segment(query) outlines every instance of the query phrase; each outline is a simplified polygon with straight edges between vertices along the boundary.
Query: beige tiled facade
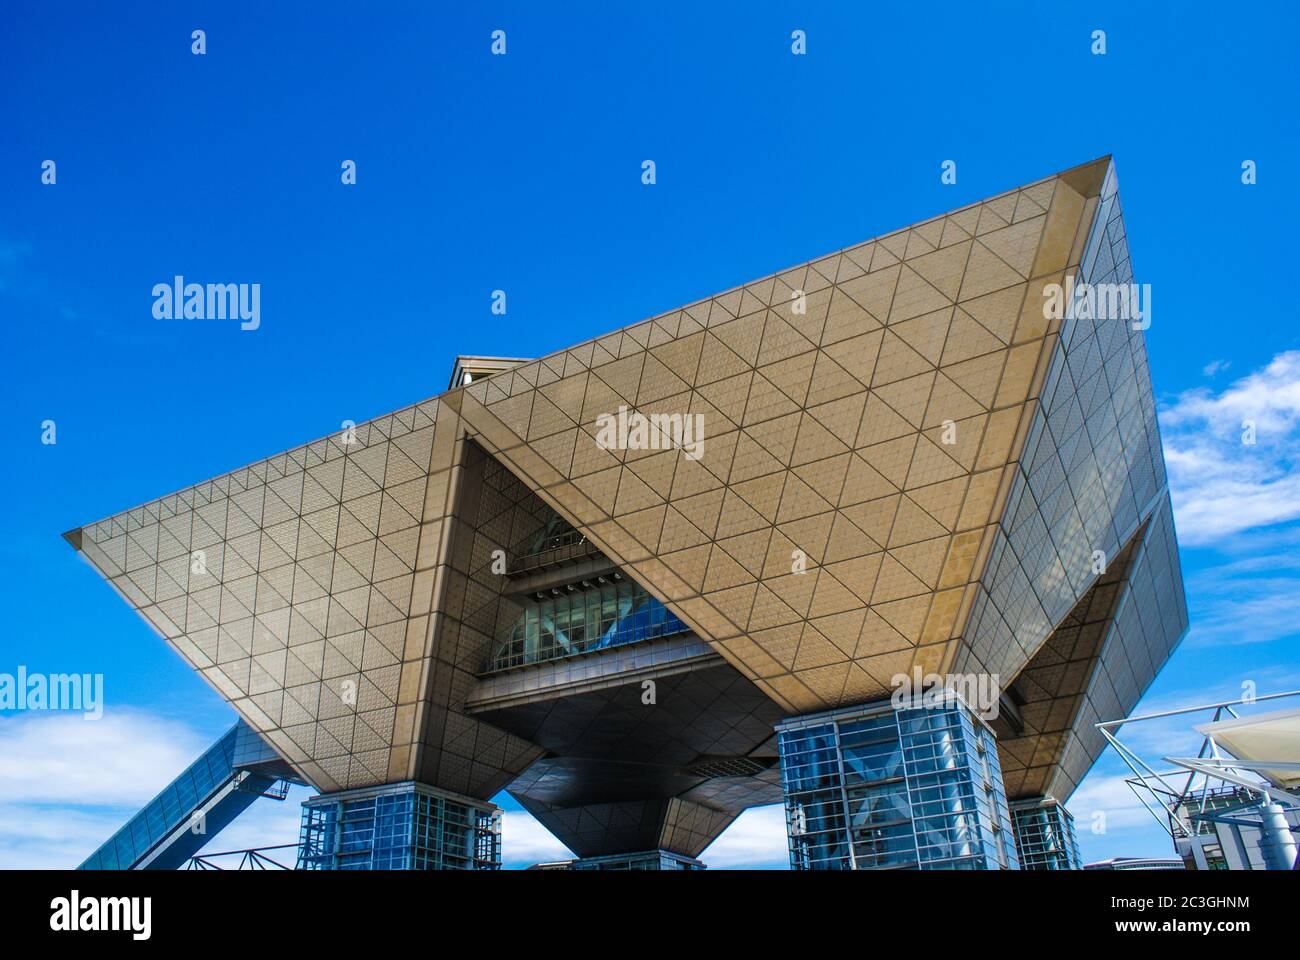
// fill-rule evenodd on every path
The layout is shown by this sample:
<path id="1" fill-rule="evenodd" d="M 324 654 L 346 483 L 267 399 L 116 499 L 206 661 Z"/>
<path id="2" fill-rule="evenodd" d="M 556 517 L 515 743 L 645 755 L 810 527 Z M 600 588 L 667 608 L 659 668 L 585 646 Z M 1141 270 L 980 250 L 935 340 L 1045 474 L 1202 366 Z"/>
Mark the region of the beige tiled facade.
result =
<path id="1" fill-rule="evenodd" d="M 1141 333 L 1126 326 L 1043 319 L 1043 286 L 1074 276 L 1131 278 L 1112 168 L 1104 159 L 652 318 L 357 427 L 355 444 L 332 437 L 75 531 L 68 537 L 165 639 L 311 782 L 325 791 L 412 778 L 484 798 L 524 775 L 545 751 L 467 711 L 487 655 L 521 608 L 491 565 L 494 549 L 514 555 L 553 511 L 584 533 L 610 561 L 659 598 L 782 714 L 804 713 L 888 696 L 893 676 L 913 669 L 991 671 L 1020 684 L 1026 722 L 1004 757 L 1009 789 L 1068 792 L 1098 752 L 1086 723 L 1130 708 L 1184 631 L 1186 616 Z M 597 442 L 601 417 L 619 412 L 701 417 L 703 449 L 607 449 Z M 718 800 L 674 806 L 720 829 L 735 814 Z M 1163 613 L 1162 623 L 1118 598 L 1121 584 L 1139 584 Z M 1093 549 L 1124 557 L 1124 573 L 1099 578 L 1088 565 Z M 1098 585 L 1113 587 L 1100 618 L 1078 608 Z M 579 813 L 551 810 L 555 822 L 582 833 Z M 1066 645 L 1066 631 L 1089 633 L 1088 645 Z M 206 570 L 194 573 L 193 551 L 206 551 Z M 693 798 L 725 794 L 696 786 Z"/>

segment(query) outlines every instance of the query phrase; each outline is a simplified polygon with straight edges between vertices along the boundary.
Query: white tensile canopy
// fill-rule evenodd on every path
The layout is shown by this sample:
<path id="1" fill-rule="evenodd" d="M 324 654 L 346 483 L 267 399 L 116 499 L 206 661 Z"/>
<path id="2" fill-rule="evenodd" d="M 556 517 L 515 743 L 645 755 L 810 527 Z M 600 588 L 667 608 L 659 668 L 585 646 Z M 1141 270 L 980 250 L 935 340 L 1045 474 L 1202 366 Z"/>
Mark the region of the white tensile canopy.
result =
<path id="1" fill-rule="evenodd" d="M 1198 725 L 1195 729 L 1202 734 L 1211 737 L 1218 746 L 1239 760 L 1252 765 L 1251 769 L 1280 788 L 1288 790 L 1300 787 L 1300 708 L 1234 719 L 1229 719 Z M 1270 762 L 1280 763 L 1278 767 L 1266 766 Z"/>

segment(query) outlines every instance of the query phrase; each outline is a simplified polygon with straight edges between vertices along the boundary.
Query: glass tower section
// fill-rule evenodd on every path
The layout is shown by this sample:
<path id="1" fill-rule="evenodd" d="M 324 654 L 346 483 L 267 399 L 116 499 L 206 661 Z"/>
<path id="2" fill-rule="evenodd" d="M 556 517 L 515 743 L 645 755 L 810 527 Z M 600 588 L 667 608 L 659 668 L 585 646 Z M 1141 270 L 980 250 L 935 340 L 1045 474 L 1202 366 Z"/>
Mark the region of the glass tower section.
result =
<path id="1" fill-rule="evenodd" d="M 412 782 L 314 797 L 304 803 L 298 869 L 331 870 L 488 870 L 500 868 L 500 810 L 493 805 L 458 797 Z"/>
<path id="2" fill-rule="evenodd" d="M 1051 796 L 1021 801 L 1010 804 L 1021 868 L 1027 870 L 1073 870 L 1082 868 L 1072 814 Z"/>
<path id="3" fill-rule="evenodd" d="M 887 701 L 788 720 L 777 726 L 792 870 L 868 869 L 1018 869 L 1013 834 L 993 734 L 956 694 L 946 691 L 898 711 Z"/>

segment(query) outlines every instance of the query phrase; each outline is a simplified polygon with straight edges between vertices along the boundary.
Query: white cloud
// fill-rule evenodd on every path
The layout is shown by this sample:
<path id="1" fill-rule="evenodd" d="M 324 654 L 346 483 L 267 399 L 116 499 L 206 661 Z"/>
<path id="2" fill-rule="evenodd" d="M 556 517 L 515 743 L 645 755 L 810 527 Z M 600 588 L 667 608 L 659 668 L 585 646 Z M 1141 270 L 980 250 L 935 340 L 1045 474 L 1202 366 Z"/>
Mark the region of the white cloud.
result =
<path id="1" fill-rule="evenodd" d="M 210 742 L 186 725 L 141 711 L 119 710 L 92 722 L 78 714 L 32 713 L 6 719 L 0 726 L 0 868 L 74 868 L 206 749 Z M 783 813 L 779 806 L 750 809 L 741 815 L 707 851 L 706 863 L 715 868 L 786 866 L 787 860 Z M 202 852 L 207 854 L 297 842 L 301 803 L 312 791 L 295 786 L 284 802 L 261 798 L 225 830 L 211 839 Z M 575 855 L 524 810 L 506 810 L 503 815 L 503 855 L 507 866 L 520 867 L 547 861 L 570 859 Z"/>
<path id="2" fill-rule="evenodd" d="M 1160 419 L 1180 540 L 1187 545 L 1205 545 L 1242 531 L 1289 522 L 1300 518 L 1300 467 L 1295 454 L 1300 448 L 1300 351 L 1277 354 L 1267 366 L 1235 381 L 1220 392 L 1201 387 L 1183 393 L 1161 411 Z M 1243 444 L 1244 423 L 1254 424 L 1255 444 Z"/>
<path id="3" fill-rule="evenodd" d="M 1220 539 L 1215 545 L 1213 565 L 1198 566 L 1185 574 L 1192 627 L 1184 644 L 1188 648 L 1256 644 L 1294 637 L 1300 620 L 1300 527 L 1292 524 L 1259 529 L 1243 530 Z M 1238 679 L 1255 680 L 1261 690 L 1266 686 L 1258 668 Z M 1224 700 L 1240 694 L 1229 691 Z"/>
<path id="4" fill-rule="evenodd" d="M 575 856 L 537 820 L 524 810 L 506 810 L 502 817 L 502 852 L 505 865 L 510 866 L 526 867 L 536 863 L 571 859 Z"/>
<path id="5" fill-rule="evenodd" d="M 1235 704 L 1232 709 L 1242 717 L 1295 706 L 1298 699 L 1276 696 L 1300 689 L 1300 670 L 1289 664 L 1280 664 L 1239 675 L 1224 675 L 1221 680 L 1193 688 L 1184 688 L 1144 698 L 1130 714 L 1134 717 L 1154 717 L 1128 723 L 1118 728 L 1117 738 L 1147 764 L 1159 770 L 1172 769 L 1161 760 L 1169 756 L 1193 756 L 1203 747 L 1204 737 L 1195 727 L 1213 720 L 1213 704 L 1235 702 L 1249 693 L 1256 697 L 1277 697 L 1248 704 Z M 1175 710 L 1191 711 L 1163 717 L 1153 716 Z M 1242 684 L 1248 680 L 1255 685 L 1248 689 Z M 1107 754 L 1119 761 L 1118 754 Z"/>
<path id="6" fill-rule="evenodd" d="M 746 809 L 700 856 L 711 869 L 788 868 L 789 858 L 783 807 L 779 804 Z"/>
<path id="7" fill-rule="evenodd" d="M 1123 775 L 1101 778 L 1087 778 L 1073 794 L 1067 805 L 1076 820 L 1076 831 L 1091 831 L 1094 820 L 1101 814 L 1106 833 L 1133 828 L 1158 827 L 1154 819 L 1125 781 Z"/>
<path id="8" fill-rule="evenodd" d="M 66 803 L 78 806 L 142 805 L 186 767 L 209 745 L 187 726 L 139 711 L 117 710 L 93 721 L 79 714 L 31 712 L 6 719 L 0 729 L 0 803 Z"/>
<path id="9" fill-rule="evenodd" d="M 189 726 L 141 711 L 119 710 L 92 721 L 78 714 L 30 713 L 6 718 L 0 726 L 0 868 L 74 868 L 202 753 L 211 744 Z M 262 798 L 207 846 L 214 851 L 297 842 L 300 799 L 307 791 L 301 790 L 282 803 Z"/>
<path id="10" fill-rule="evenodd" d="M 784 869 L 789 866 L 783 807 L 777 805 L 746 809 L 699 857 L 712 869 Z M 506 867 L 523 867 L 542 862 L 572 859 L 575 855 L 546 830 L 542 824 L 525 811 L 508 810 L 503 815 L 502 836 L 503 858 Z"/>
<path id="11" fill-rule="evenodd" d="M 90 811 L 68 806 L 49 806 L 0 803 L 0 869 L 72 869 L 79 864 L 124 822 L 129 813 L 114 814 L 103 810 Z"/>
<path id="12" fill-rule="evenodd" d="M 1066 804 L 1076 819 L 1076 829 L 1085 861 L 1117 856 L 1175 856 L 1172 840 L 1125 781 L 1134 775 L 1114 748 L 1107 748 Z M 1164 775 L 1171 786 L 1182 787 L 1187 783 L 1187 771 L 1180 771 L 1163 758 L 1195 756 L 1204 744 L 1204 735 L 1196 731 L 1196 726 L 1213 720 L 1213 709 L 1204 710 L 1130 723 L 1119 728 L 1116 734 L 1121 743 L 1147 765 Z M 1235 700 L 1245 695 L 1240 681 L 1250 679 L 1257 685 L 1253 692 L 1260 697 L 1300 689 L 1300 669 L 1288 663 L 1251 671 L 1248 676 L 1226 675 L 1200 686 L 1171 689 L 1143 698 L 1131 714 L 1138 717 Z M 1240 716 L 1272 711 L 1295 703 L 1295 699 L 1281 699 L 1233 707 Z M 1094 817 L 1099 812 L 1104 813 L 1104 833 L 1093 833 Z M 1154 805 L 1158 801 L 1147 792 L 1146 800 Z M 1204 783 L 1197 777 L 1195 786 Z"/>
<path id="13" fill-rule="evenodd" d="M 1217 359 L 1207 364 L 1203 369 L 1203 374 L 1207 377 L 1214 377 L 1218 372 L 1226 370 L 1231 366 L 1231 362 L 1221 359 Z"/>
<path id="14" fill-rule="evenodd" d="M 1096 767 L 1066 805 L 1073 815 L 1082 858 L 1085 863 L 1120 856 L 1175 857 L 1175 847 L 1169 835 L 1124 782 L 1124 776 L 1104 775 Z"/>
<path id="15" fill-rule="evenodd" d="M 1189 646 L 1232 645 L 1267 642 L 1294 635 L 1300 619 L 1300 566 L 1294 556 L 1282 554 L 1263 555 L 1201 569 L 1188 578 L 1187 585 L 1193 616 L 1193 625 L 1187 642 Z"/>

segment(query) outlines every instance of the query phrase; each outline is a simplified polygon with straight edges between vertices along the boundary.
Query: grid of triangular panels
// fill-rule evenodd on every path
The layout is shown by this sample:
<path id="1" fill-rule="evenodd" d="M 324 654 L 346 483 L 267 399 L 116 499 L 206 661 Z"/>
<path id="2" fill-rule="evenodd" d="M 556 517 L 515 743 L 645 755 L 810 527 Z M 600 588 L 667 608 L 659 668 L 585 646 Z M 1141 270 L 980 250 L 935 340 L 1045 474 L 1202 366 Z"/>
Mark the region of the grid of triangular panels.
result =
<path id="1" fill-rule="evenodd" d="M 1079 711 L 1080 702 L 1096 668 L 1098 658 L 1127 585 L 1126 581 L 1145 531 L 1140 529 L 1046 640 L 1016 678 L 1011 694 L 1023 727 L 1018 731 L 998 729 L 998 748 L 1006 791 L 1011 799 L 1048 794 L 1048 785 L 1064 746 L 1064 741 Z"/>
<path id="2" fill-rule="evenodd" d="M 555 814 L 618 799 L 673 797 L 734 816 L 749 806 L 779 801 L 781 794 L 765 745 L 772 740 L 774 725 L 784 717 L 779 707 L 693 635 L 686 646 L 695 664 L 683 671 L 680 661 L 660 661 L 657 654 L 669 650 L 672 638 L 612 649 L 587 661 L 594 669 L 575 691 L 562 661 L 515 673 L 522 682 L 513 695 L 498 696 L 493 706 L 473 708 L 476 716 L 542 747 L 548 753 L 508 786 L 515 798 L 544 804 Z M 650 675 L 656 680 L 656 707 L 647 711 L 641 681 Z M 559 688 L 547 688 L 553 679 Z"/>
<path id="3" fill-rule="evenodd" d="M 529 748 L 496 742 L 484 763 L 480 725 L 458 714 L 493 603 L 476 593 L 482 625 L 455 615 L 457 636 L 425 634 L 423 616 L 407 616 L 395 738 L 389 720 L 397 632 L 386 604 L 400 611 L 401 577 L 380 546 L 408 565 L 412 554 L 386 542 L 419 525 L 384 527 L 393 501 L 426 530 L 415 585 L 425 608 L 445 571 L 446 529 L 454 528 L 451 448 L 466 431 L 659 596 L 782 706 L 795 711 L 873 698 L 910 665 L 937 666 L 958 647 L 1046 369 L 1060 367 L 1056 324 L 1043 320 L 1039 290 L 1079 264 L 1108 161 L 1100 161 L 610 334 L 447 395 L 421 515 L 400 456 L 395 474 L 352 455 L 433 424 L 434 400 L 359 427 L 360 450 L 319 442 L 81 530 L 82 548 L 126 596 L 245 716 L 322 789 L 379 782 L 420 766 L 421 775 L 485 785 L 526 761 Z M 698 412 L 709 417 L 705 453 L 698 462 L 669 451 L 604 451 L 594 443 L 594 419 L 623 405 L 648 413 Z M 177 549 L 219 545 L 220 591 L 182 580 Z M 327 670 L 344 669 L 356 665 L 366 699 L 341 715 L 321 692 Z M 345 472 L 338 494 L 340 528 L 367 527 L 358 542 L 329 526 L 331 486 L 306 475 L 341 458 Z M 345 551 L 366 558 L 371 539 L 380 562 L 354 587 Z M 273 492 L 258 490 L 301 472 L 303 500 Z M 1096 257 L 1124 263 L 1122 225 Z M 1010 675 L 1033 649 L 1007 643 Z M 190 541 L 161 525 L 189 513 Z M 1142 356 L 1138 389 L 1144 411 L 1151 395 Z M 808 558 L 808 574 L 789 572 L 796 549 Z M 266 615 L 285 610 L 275 632 L 262 636 Z M 958 425 L 956 445 L 941 442 L 946 419 Z M 806 293 L 807 312 L 788 309 L 795 289 Z"/>
<path id="4" fill-rule="evenodd" d="M 420 780 L 472 797 L 490 798 L 544 753 L 527 740 L 465 714 L 464 705 L 478 679 L 488 653 L 513 624 L 522 607 L 506 594 L 507 580 L 493 569 L 496 550 L 513 559 L 555 514 L 532 491 L 470 441 L 461 440 L 455 454 L 437 462 L 449 474 L 443 537 L 447 540 L 445 560 L 435 570 L 442 599 L 431 618 L 428 692 L 419 729 L 415 731 L 416 773 Z M 438 429 L 462 430 L 453 410 L 444 406 Z"/>
<path id="5" fill-rule="evenodd" d="M 1114 558 L 1139 524 L 1150 515 L 1166 481 L 1142 333 L 1125 320 L 1076 318 L 1071 311 L 1061 329 L 1061 345 L 1052 356 L 1036 415 L 1027 438 L 985 584 L 992 610 L 985 610 L 983 595 L 977 603 L 969 645 L 973 657 L 992 673 L 1021 657 L 1015 646 L 1032 653 L 1094 580 L 1093 550 Z M 1128 283 L 1133 280 L 1113 170 L 1107 177 L 1078 276 L 1080 283 Z"/>
<path id="6" fill-rule="evenodd" d="M 1188 630 L 1188 617 L 1170 500 L 1166 495 L 1148 530 L 1118 610 L 1076 716 L 1058 758 L 1054 760 L 1047 792 L 1055 796 L 1068 796 L 1100 756 L 1107 743 L 1094 724 L 1128 715 Z"/>
<path id="7" fill-rule="evenodd" d="M 592 804 L 580 807 L 560 807 L 520 796 L 520 804 L 568 848 L 580 857 L 661 849 L 696 858 L 735 818 L 737 814 L 717 810 L 677 798 L 640 800 Z"/>
<path id="8" fill-rule="evenodd" d="M 949 656 L 973 597 L 980 555 L 1023 430 L 1035 380 L 1056 340 L 1043 315 L 1041 289 L 1079 261 L 1091 209 L 1075 183 L 1100 184 L 1101 161 L 674 311 L 472 385 L 464 391 L 460 410 L 478 439 L 647 585 L 780 704 L 795 712 L 886 695 L 893 676 L 917 666 L 936 668 Z M 680 449 L 608 450 L 597 444 L 598 418 L 622 407 L 645 414 L 702 414 L 706 432 L 703 455 L 691 460 Z M 806 295 L 806 313 L 794 310 L 796 291 Z M 793 572 L 799 555 L 807 557 L 807 573 Z"/>
<path id="9" fill-rule="evenodd" d="M 1098 580 L 1091 555 L 1098 549 L 1115 565 L 1141 525 L 1150 525 L 1119 609 L 1152 612 L 1122 632 L 1109 616 L 1095 628 L 1104 629 L 1097 652 L 1068 666 L 1057 662 L 1056 697 L 1035 696 L 1023 709 L 1028 727 L 1045 732 L 1007 745 L 1006 780 L 1009 796 L 1067 795 L 1104 745 L 1092 723 L 1125 715 L 1131 710 L 1185 631 L 1188 617 L 1174 539 L 1159 432 L 1142 331 L 1125 319 L 1082 318 L 1070 310 L 1060 331 L 1061 346 L 1054 352 L 979 593 L 956 669 L 1015 676 L 1028 655 L 1035 655 L 1026 672 L 1051 655 L 1049 637 Z M 1114 167 L 1107 169 L 1078 271 L 1079 283 L 1129 284 L 1134 279 Z M 1080 684 L 1087 685 L 1087 697 L 1074 696 Z"/>
<path id="10" fill-rule="evenodd" d="M 430 401 L 357 426 L 351 437 L 341 432 L 81 529 L 82 552 L 197 671 L 318 787 L 325 789 L 387 781 L 396 707 L 405 698 L 399 692 L 437 403 Z"/>
<path id="11" fill-rule="evenodd" d="M 1171 507 L 1167 496 L 1134 540 L 1130 562 L 1127 549 L 1112 561 L 1111 569 L 1083 597 L 1017 678 L 1013 690 L 1025 727 L 1018 734 L 1006 730 L 997 742 L 1009 798 L 1045 796 L 1069 797 L 1106 745 L 1094 726 L 1098 721 L 1127 716 L 1186 631 L 1187 617 L 1179 573 Z M 1124 575 L 1116 579 L 1116 569 L 1123 569 Z"/>

